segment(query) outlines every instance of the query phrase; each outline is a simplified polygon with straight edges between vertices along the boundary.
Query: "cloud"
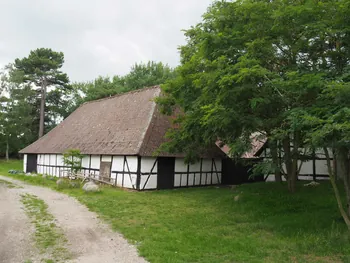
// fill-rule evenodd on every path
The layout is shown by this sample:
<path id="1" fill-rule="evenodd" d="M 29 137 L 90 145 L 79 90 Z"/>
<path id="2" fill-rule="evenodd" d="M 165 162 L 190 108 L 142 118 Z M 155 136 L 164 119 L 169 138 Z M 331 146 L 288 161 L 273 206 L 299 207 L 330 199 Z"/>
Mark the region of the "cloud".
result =
<path id="1" fill-rule="evenodd" d="M 33 0 L 29 1 L 19 0 L 1 0 L 2 15 L 0 17 L 0 67 L 15 60 L 28 55 L 31 50 L 41 47 L 48 47 L 65 53 L 65 62 L 64 69 L 73 81 L 82 81 L 91 80 L 100 75 L 126 74 L 135 62 L 151 60 L 161 61 L 175 67 L 179 62 L 178 46 L 185 43 L 182 29 L 186 29 L 200 21 L 202 15 L 210 4 L 212 0 L 118 0 L 101 0 L 97 1 L 87 0 Z"/>

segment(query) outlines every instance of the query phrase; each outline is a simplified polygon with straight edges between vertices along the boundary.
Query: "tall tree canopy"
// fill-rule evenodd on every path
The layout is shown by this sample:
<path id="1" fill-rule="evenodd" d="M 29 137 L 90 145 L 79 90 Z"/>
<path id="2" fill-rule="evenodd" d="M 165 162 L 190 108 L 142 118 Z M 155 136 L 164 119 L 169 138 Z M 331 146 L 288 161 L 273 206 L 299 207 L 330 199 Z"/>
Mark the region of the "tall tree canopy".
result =
<path id="1" fill-rule="evenodd" d="M 75 97 L 77 100 L 77 105 L 83 101 L 88 101 L 110 96 L 121 93 L 142 88 L 165 83 L 168 80 L 174 78 L 174 72 L 172 68 L 160 62 L 150 61 L 146 63 L 136 63 L 132 67 L 129 73 L 123 76 L 116 75 L 111 78 L 101 76 L 97 78 L 92 82 L 82 83 L 76 83 L 73 85 L 76 92 Z"/>
<path id="2" fill-rule="evenodd" d="M 29 83 L 34 85 L 40 89 L 40 108 L 39 131 L 39 138 L 44 135 L 45 113 L 45 106 L 48 87 L 53 87 L 56 89 L 64 89 L 68 88 L 69 79 L 67 75 L 60 70 L 62 68 L 64 61 L 64 54 L 61 52 L 56 52 L 48 48 L 40 48 L 30 52 L 29 56 L 24 58 L 15 60 L 13 76 L 16 76 L 15 80 L 19 83 Z"/>
<path id="3" fill-rule="evenodd" d="M 10 65 L 0 72 L 1 79 L 0 106 L 0 157 L 4 152 L 7 159 L 8 159 L 10 155 L 16 154 L 20 149 L 34 141 L 36 137 L 32 131 L 38 127 L 33 121 L 33 117 L 35 112 L 33 100 L 35 97 L 35 92 L 27 85 L 22 86 L 17 83 L 11 82 L 9 76 L 9 72 L 11 69 L 11 65 Z"/>
<path id="4" fill-rule="evenodd" d="M 315 105 L 319 105 L 322 95 L 330 82 L 338 80 L 350 63 L 350 25 L 349 20 L 350 4 L 347 0 L 313 1 L 290 1 L 286 0 L 268 1 L 241 0 L 236 2 L 217 1 L 210 7 L 200 23 L 186 31 L 187 44 L 181 47 L 181 65 L 177 70 L 177 77 L 162 86 L 166 96 L 158 100 L 165 112 L 171 112 L 174 105 L 180 105 L 184 113 L 177 119 L 177 128 L 169 132 L 169 142 L 163 146 L 168 151 L 185 151 L 192 156 L 198 154 L 199 145 L 211 144 L 219 139 L 231 147 L 233 155 L 239 156 L 251 146 L 251 133 L 258 132 L 266 134 L 271 145 L 280 145 L 283 149 L 289 190 L 294 193 L 298 170 L 297 164 L 301 153 L 297 150 L 308 141 L 308 131 L 300 112 L 315 112 Z M 280 166 L 275 157 L 274 166 Z M 307 144 L 311 147 L 320 147 L 320 145 Z"/>

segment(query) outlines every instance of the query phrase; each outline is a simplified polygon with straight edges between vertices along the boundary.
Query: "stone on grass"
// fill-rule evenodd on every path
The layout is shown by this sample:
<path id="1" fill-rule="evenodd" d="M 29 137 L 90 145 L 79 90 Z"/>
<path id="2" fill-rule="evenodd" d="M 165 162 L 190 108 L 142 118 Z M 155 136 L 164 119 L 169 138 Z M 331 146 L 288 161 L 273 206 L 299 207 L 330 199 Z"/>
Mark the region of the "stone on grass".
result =
<path id="1" fill-rule="evenodd" d="M 99 190 L 99 186 L 97 185 L 93 182 L 88 182 L 85 184 L 84 185 L 82 189 L 86 192 L 98 192 Z"/>
<path id="2" fill-rule="evenodd" d="M 311 181 L 310 183 L 304 184 L 304 186 L 317 186 L 321 183 L 319 183 L 315 181 Z"/>
<path id="3" fill-rule="evenodd" d="M 240 197 L 240 195 L 236 195 L 234 198 L 234 201 L 237 202 L 239 201 Z"/>

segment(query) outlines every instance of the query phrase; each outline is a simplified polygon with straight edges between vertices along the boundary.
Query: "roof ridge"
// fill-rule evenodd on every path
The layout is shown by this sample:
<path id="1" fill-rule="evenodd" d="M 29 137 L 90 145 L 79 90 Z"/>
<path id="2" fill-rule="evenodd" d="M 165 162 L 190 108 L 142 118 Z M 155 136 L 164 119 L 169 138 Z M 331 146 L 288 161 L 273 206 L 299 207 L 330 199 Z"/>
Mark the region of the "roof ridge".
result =
<path id="1" fill-rule="evenodd" d="M 145 141 L 147 133 L 149 130 L 152 123 L 152 121 L 154 117 L 154 115 L 156 108 L 157 105 L 153 98 L 152 102 L 153 104 L 151 109 L 150 114 L 147 125 L 146 126 L 142 134 L 142 138 L 139 143 L 138 148 L 138 153 L 139 155 L 142 148 L 142 147 L 145 143 Z M 156 93 L 158 94 L 155 94 L 155 97 L 158 97 L 160 95 L 161 91 L 159 90 L 160 91 Z"/>
<path id="2" fill-rule="evenodd" d="M 129 91 L 127 92 L 122 92 L 111 96 L 98 99 L 94 100 L 88 101 L 85 102 L 80 105 L 81 106 L 91 103 L 98 102 L 106 100 L 111 99 L 125 95 L 132 94 L 148 90 L 153 89 L 160 88 L 160 85 L 153 85 L 155 86 L 146 87 Z"/>

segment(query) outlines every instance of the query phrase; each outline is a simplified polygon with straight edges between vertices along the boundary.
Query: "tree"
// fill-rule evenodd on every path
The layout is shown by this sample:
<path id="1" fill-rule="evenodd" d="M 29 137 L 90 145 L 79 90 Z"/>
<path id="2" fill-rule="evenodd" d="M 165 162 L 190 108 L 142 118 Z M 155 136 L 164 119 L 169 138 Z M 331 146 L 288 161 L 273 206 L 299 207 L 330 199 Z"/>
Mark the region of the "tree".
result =
<path id="1" fill-rule="evenodd" d="M 43 136 L 44 132 L 45 104 L 46 102 L 47 88 L 53 86 L 57 89 L 58 88 L 64 89 L 68 88 L 69 79 L 67 75 L 60 70 L 63 65 L 64 61 L 64 54 L 61 52 L 56 52 L 50 49 L 46 48 L 40 48 L 30 52 L 29 56 L 21 59 L 16 59 L 14 65 L 16 70 L 15 74 L 17 75 L 16 81 L 20 82 L 33 84 L 37 87 L 40 87 L 40 110 L 39 133 L 39 138 Z"/>
<path id="2" fill-rule="evenodd" d="M 71 109 L 77 108 L 75 107 L 85 101 L 89 101 L 98 99 L 142 88 L 161 84 L 174 77 L 174 71 L 169 66 L 159 62 L 150 61 L 146 63 L 135 63 L 128 74 L 121 76 L 116 75 L 111 78 L 101 76 L 95 79 L 94 81 L 85 83 L 73 83 L 74 96 L 76 100 L 75 106 Z"/>
<path id="3" fill-rule="evenodd" d="M 311 109 L 300 111 L 297 117 L 302 124 L 304 130 L 308 131 L 308 135 L 306 143 L 315 148 L 321 148 L 325 152 L 330 180 L 335 193 L 336 198 L 340 212 L 350 231 L 350 228 L 350 149 L 350 121 L 350 73 L 349 68 L 344 67 L 342 76 L 335 81 L 330 81 L 324 88 L 323 92 L 319 95 L 317 103 Z M 345 189 L 347 208 L 344 207 L 339 191 L 336 176 L 343 184 Z M 334 155 L 336 162 L 334 166 L 331 161 L 331 155 Z"/>
<path id="4" fill-rule="evenodd" d="M 33 119 L 32 116 L 33 108 L 30 102 L 30 98 L 33 94 L 33 92 L 28 85 L 21 87 L 18 83 L 10 82 L 9 73 L 12 69 L 12 65 L 9 65 L 0 73 L 1 77 L 1 85 L 2 93 L 0 97 L 0 154 L 5 153 L 6 159 L 9 159 L 10 155 L 14 155 L 22 148 L 33 141 L 32 132 Z"/>
<path id="5" fill-rule="evenodd" d="M 167 65 L 165 65 L 161 62 L 148 61 L 147 63 L 135 63 L 132 67 L 130 72 L 126 75 L 120 79 L 124 87 L 128 90 L 134 90 L 142 88 L 161 84 L 165 83 L 169 79 L 173 78 L 174 74 L 173 70 Z"/>
<path id="6" fill-rule="evenodd" d="M 176 71 L 178 76 L 162 86 L 166 96 L 157 100 L 165 112 L 170 113 L 175 105 L 180 106 L 183 113 L 176 121 L 179 125 L 168 133 L 169 140 L 163 147 L 169 151 L 185 151 L 190 155 L 199 155 L 199 145 L 212 144 L 219 139 L 230 146 L 233 155 L 238 157 L 251 146 L 250 135 L 255 132 L 265 133 L 272 144 L 281 146 L 284 156 L 282 161 L 286 168 L 286 175 L 290 192 L 295 192 L 298 172 L 298 161 L 301 155 L 299 148 L 303 146 L 307 137 L 300 122 L 296 118 L 300 109 L 311 109 L 325 85 L 330 79 L 334 79 L 341 74 L 341 68 L 349 62 L 349 40 L 348 18 L 349 5 L 348 1 L 303 1 L 291 2 L 286 0 L 270 1 L 256 1 L 242 0 L 233 2 L 219 1 L 215 2 L 204 16 L 202 22 L 186 31 L 187 44 L 181 47 L 181 65 Z M 274 153 L 273 164 L 277 179 L 281 164 Z"/>
<path id="7" fill-rule="evenodd" d="M 76 176 L 77 173 L 81 170 L 82 166 L 82 160 L 84 156 L 85 155 L 82 155 L 79 149 L 67 149 L 63 154 L 63 162 L 65 165 L 66 166 L 70 168 L 71 170 L 72 175 Z"/>

